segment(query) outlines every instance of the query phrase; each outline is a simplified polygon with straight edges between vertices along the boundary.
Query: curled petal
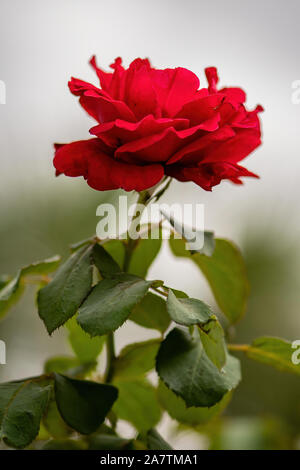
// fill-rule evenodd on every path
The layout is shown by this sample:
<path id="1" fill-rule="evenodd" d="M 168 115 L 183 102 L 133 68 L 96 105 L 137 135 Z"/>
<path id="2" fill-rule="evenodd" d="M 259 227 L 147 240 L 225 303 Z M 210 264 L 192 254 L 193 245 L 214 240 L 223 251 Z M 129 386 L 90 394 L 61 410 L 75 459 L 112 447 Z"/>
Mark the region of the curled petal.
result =
<path id="1" fill-rule="evenodd" d="M 103 144 L 99 139 L 90 139 L 60 146 L 56 152 L 54 160 L 54 165 L 56 169 L 57 175 L 64 173 L 67 176 L 83 176 L 91 187 L 97 190 L 111 190 L 121 188 L 127 191 L 141 191 L 157 184 L 162 178 L 164 174 L 164 170 L 161 165 L 155 164 L 144 166 L 140 166 L 117 161 L 110 155 L 105 152 Z"/>
<path id="2" fill-rule="evenodd" d="M 118 147 L 115 153 L 115 157 L 125 161 L 142 162 L 164 162 L 170 159 L 174 153 L 178 151 L 183 146 L 188 144 L 199 135 L 203 135 L 208 132 L 212 132 L 217 129 L 219 120 L 218 116 L 215 116 L 214 118 L 194 127 L 179 131 L 178 131 L 172 127 L 165 129 L 163 132 L 138 139 Z"/>
<path id="3" fill-rule="evenodd" d="M 199 166 L 189 167 L 181 167 L 176 165 L 168 167 L 166 174 L 175 178 L 183 182 L 191 181 L 202 187 L 204 190 L 211 191 L 213 186 L 218 185 L 223 179 L 227 179 L 236 184 L 242 184 L 240 178 L 245 176 L 258 178 L 257 175 L 240 166 L 225 162 L 217 162 L 215 163 L 207 163 L 197 165 Z"/>
<path id="4" fill-rule="evenodd" d="M 205 72 L 208 83 L 208 89 L 209 93 L 213 93 L 212 94 L 217 92 L 217 85 L 219 80 L 216 67 L 209 67 L 205 69 Z"/>
<path id="5" fill-rule="evenodd" d="M 116 147 L 125 143 L 155 134 L 159 133 L 168 128 L 172 127 L 177 130 L 187 129 L 189 126 L 189 120 L 185 119 L 170 119 L 166 118 L 156 119 L 151 115 L 149 115 L 136 123 L 126 121 L 119 119 L 106 123 L 98 125 L 90 129 L 90 133 L 98 137 L 112 147 Z"/>
<path id="6" fill-rule="evenodd" d="M 218 93 L 216 94 L 210 95 L 203 97 L 199 97 L 196 99 L 185 104 L 176 116 L 178 118 L 189 118 L 191 126 L 194 126 L 213 117 L 218 112 L 218 109 L 225 97 L 222 93 Z"/>
<path id="7" fill-rule="evenodd" d="M 113 74 L 108 72 L 103 71 L 102 69 L 98 67 L 95 56 L 92 56 L 89 63 L 93 68 L 95 71 L 98 77 L 100 82 L 101 88 L 107 92 L 109 92 L 109 90 L 112 79 Z"/>
<path id="8" fill-rule="evenodd" d="M 195 96 L 200 84 L 198 77 L 192 72 L 184 68 L 178 68 L 174 69 L 172 79 L 167 95 L 166 100 L 164 104 L 164 111 L 165 115 L 172 117 L 176 115 L 180 110 L 184 104 L 191 100 Z"/>
<path id="9" fill-rule="evenodd" d="M 198 162 L 204 159 L 209 154 L 209 150 L 213 145 L 217 145 L 218 143 L 226 141 L 234 136 L 235 136 L 235 131 L 229 126 L 224 126 L 214 132 L 207 134 L 196 139 L 188 145 L 185 146 L 173 155 L 166 165 L 171 165 L 176 163 L 180 163 L 180 165 L 189 165 L 192 163 Z"/>

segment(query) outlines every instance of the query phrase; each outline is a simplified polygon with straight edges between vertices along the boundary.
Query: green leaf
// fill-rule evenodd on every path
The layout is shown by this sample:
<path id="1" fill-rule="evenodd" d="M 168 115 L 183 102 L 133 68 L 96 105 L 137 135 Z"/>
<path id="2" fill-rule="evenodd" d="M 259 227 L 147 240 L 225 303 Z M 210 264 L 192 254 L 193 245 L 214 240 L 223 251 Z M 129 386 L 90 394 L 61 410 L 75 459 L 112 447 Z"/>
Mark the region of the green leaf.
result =
<path id="1" fill-rule="evenodd" d="M 99 282 L 94 288 L 89 296 L 79 310 L 77 320 L 81 327 L 92 336 L 102 335 L 115 330 L 123 324 L 130 314 L 132 309 L 145 295 L 152 282 L 146 281 L 135 276 L 127 274 L 121 274 L 112 279 L 105 279 Z"/>
<path id="2" fill-rule="evenodd" d="M 77 439 L 76 440 L 72 439 L 54 439 L 45 443 L 41 450 L 68 450 L 72 451 L 72 450 L 76 451 L 81 450 L 86 450 L 86 445 L 84 442 Z"/>
<path id="3" fill-rule="evenodd" d="M 210 257 L 196 253 L 191 255 L 186 251 L 182 240 L 173 239 L 170 239 L 170 245 L 173 253 L 177 256 L 190 258 L 201 270 L 206 278 L 211 288 L 217 302 L 221 310 L 231 323 L 236 323 L 241 317 L 244 314 L 249 293 L 249 288 L 244 261 L 238 248 L 231 242 L 221 239 L 216 239 L 216 245 L 213 255 Z"/>
<path id="4" fill-rule="evenodd" d="M 71 252 L 75 252 L 76 251 L 84 246 L 88 245 L 92 245 L 94 244 L 96 240 L 95 237 L 92 237 L 85 239 L 70 245 Z"/>
<path id="5" fill-rule="evenodd" d="M 96 382 L 76 380 L 59 374 L 55 374 L 55 393 L 57 405 L 60 413 L 64 420 L 70 427 L 83 434 L 89 434 L 95 431 L 103 421 L 117 398 L 118 392 L 116 388 L 110 385 L 96 383 Z"/>
<path id="6" fill-rule="evenodd" d="M 0 275 L 0 291 L 9 283 L 11 279 L 9 275 Z"/>
<path id="7" fill-rule="evenodd" d="M 23 381 L 21 382 L 13 382 L 0 384 L 0 438 L 4 440 L 7 445 L 17 448 L 23 448 L 29 445 L 35 438 L 38 435 L 41 419 L 47 404 L 50 394 L 50 387 L 42 387 L 31 381 Z"/>
<path id="8" fill-rule="evenodd" d="M 173 392 L 182 397 L 188 407 L 194 406 L 199 407 L 209 407 L 218 403 L 227 392 L 236 387 L 240 380 L 240 367 L 239 362 L 235 357 L 228 356 L 225 367 L 220 371 L 210 360 L 206 354 L 198 334 L 196 334 L 192 337 L 186 332 L 175 327 L 168 335 L 161 345 L 157 356 L 156 367 L 159 376 L 163 381 Z"/>
<path id="9" fill-rule="evenodd" d="M 167 310 L 169 314 L 173 321 L 177 323 L 182 325 L 189 326 L 197 324 L 202 325 L 208 322 L 212 317 L 212 312 L 209 306 L 203 302 L 197 299 L 189 298 L 177 298 L 173 292 L 170 289 L 169 292 L 167 302 Z"/>
<path id="10" fill-rule="evenodd" d="M 108 241 L 103 245 L 105 249 L 112 257 L 118 265 L 122 267 L 124 265 L 125 255 L 125 247 L 123 242 L 117 239 L 112 239 Z"/>
<path id="11" fill-rule="evenodd" d="M 71 369 L 80 366 L 80 362 L 77 357 L 63 356 L 56 356 L 49 359 L 45 362 L 44 369 L 45 373 L 48 374 L 53 372 L 62 373 L 66 372 Z"/>
<path id="12" fill-rule="evenodd" d="M 222 327 L 215 316 L 213 318 L 199 328 L 200 336 L 203 346 L 208 357 L 220 370 L 225 364 L 226 360 L 226 347 L 224 337 L 224 332 Z"/>
<path id="13" fill-rule="evenodd" d="M 89 437 L 89 445 L 88 450 L 126 450 L 132 448 L 132 441 L 128 439 L 124 439 L 116 435 L 113 435 L 97 433 Z"/>
<path id="14" fill-rule="evenodd" d="M 187 408 L 183 399 L 175 394 L 160 381 L 158 392 L 159 401 L 161 405 L 168 413 L 170 417 L 181 423 L 192 426 L 203 425 L 220 415 L 223 410 L 227 407 L 231 398 L 231 394 L 230 392 L 224 395 L 222 399 L 215 405 L 210 407 L 191 407 Z"/>
<path id="15" fill-rule="evenodd" d="M 186 250 L 186 243 L 189 250 L 193 253 L 199 253 L 208 256 L 212 256 L 215 248 L 215 244 L 214 233 L 210 231 L 206 231 L 192 230 L 178 222 L 171 216 L 161 211 L 163 215 L 169 222 L 176 232 L 182 236 L 184 240 L 184 246 Z M 193 247 L 198 243 L 203 245 L 199 248 Z M 179 241 L 183 241 L 182 239 Z"/>
<path id="16" fill-rule="evenodd" d="M 293 353 L 297 354 L 295 349 L 292 348 L 292 343 L 283 339 L 272 337 L 261 337 L 254 340 L 252 344 L 245 349 L 246 355 L 252 359 L 274 367 L 279 370 L 296 374 L 300 374 L 300 364 L 294 364 L 292 359 Z"/>
<path id="17" fill-rule="evenodd" d="M 82 379 L 91 373 L 95 369 L 97 365 L 96 361 L 87 362 L 83 363 L 76 357 L 66 356 L 57 356 L 51 358 L 47 360 L 44 366 L 45 373 L 49 374 L 53 372 L 59 373 L 63 373 L 73 378 Z"/>
<path id="18" fill-rule="evenodd" d="M 19 273 L 0 290 L 0 319 L 4 317 L 7 312 L 19 299 L 24 291 L 24 285 L 20 283 L 21 277 L 21 270 Z"/>
<path id="19" fill-rule="evenodd" d="M 150 429 L 147 434 L 147 448 L 150 450 L 173 450 L 173 449 L 161 436 L 155 429 Z"/>
<path id="20" fill-rule="evenodd" d="M 134 307 L 129 319 L 133 321 L 139 325 L 145 328 L 154 329 L 164 333 L 168 327 L 170 323 L 170 318 L 167 312 L 166 308 L 166 304 L 165 300 L 158 296 L 150 292 Z"/>
<path id="21" fill-rule="evenodd" d="M 43 422 L 44 426 L 48 432 L 51 436 L 57 439 L 63 439 L 69 436 L 72 431 L 63 420 L 58 410 L 55 399 L 54 392 L 53 392 L 50 399 L 45 413 L 43 418 Z"/>
<path id="22" fill-rule="evenodd" d="M 90 291 L 92 283 L 92 267 L 91 256 L 92 246 L 86 245 L 71 255 L 71 256 L 58 270 L 52 281 L 38 292 L 38 302 L 39 316 L 44 322 L 49 334 L 62 325 L 71 317 L 75 314 L 77 310 Z"/>
<path id="23" fill-rule="evenodd" d="M 145 278 L 150 267 L 160 250 L 162 242 L 161 238 L 156 239 L 152 239 L 141 239 L 137 240 L 137 244 L 133 252 L 130 262 L 128 271 L 133 274 L 142 278 Z"/>
<path id="24" fill-rule="evenodd" d="M 156 339 L 132 344 L 125 347 L 121 352 L 114 364 L 114 376 L 116 380 L 130 380 L 142 376 L 151 370 L 155 368 L 155 358 L 159 347 L 160 341 Z"/>
<path id="25" fill-rule="evenodd" d="M 80 361 L 84 363 L 95 361 L 101 352 L 105 341 L 105 337 L 97 337 L 91 338 L 78 324 L 75 316 L 65 324 L 69 331 L 69 341 L 73 350 Z"/>
<path id="26" fill-rule="evenodd" d="M 40 261 L 35 262 L 21 269 L 21 276 L 32 275 L 45 275 L 54 272 L 58 267 L 61 261 L 61 257 L 57 255 L 50 258 Z"/>
<path id="27" fill-rule="evenodd" d="M 93 258 L 94 262 L 100 273 L 104 278 L 110 277 L 117 273 L 120 273 L 121 270 L 120 267 L 110 254 L 106 250 L 102 245 L 96 244 L 93 249 Z"/>
<path id="28" fill-rule="evenodd" d="M 161 413 L 159 405 L 157 401 L 156 391 L 153 386 L 144 380 L 138 380 L 134 381 L 118 381 L 114 382 L 119 391 L 119 397 L 114 406 L 113 410 L 119 418 L 130 422 L 139 432 L 143 432 L 147 431 L 153 427 L 159 422 Z"/>

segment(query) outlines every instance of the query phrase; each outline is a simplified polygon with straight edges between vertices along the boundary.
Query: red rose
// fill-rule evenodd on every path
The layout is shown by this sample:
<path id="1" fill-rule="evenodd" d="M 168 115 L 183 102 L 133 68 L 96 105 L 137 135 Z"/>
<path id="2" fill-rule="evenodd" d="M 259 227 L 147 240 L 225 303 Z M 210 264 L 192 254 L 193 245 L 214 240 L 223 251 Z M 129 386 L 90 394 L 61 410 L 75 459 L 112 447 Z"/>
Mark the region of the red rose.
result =
<path id="1" fill-rule="evenodd" d="M 205 70 L 209 88 L 199 88 L 199 80 L 195 74 L 184 68 L 159 70 L 152 68 L 148 60 L 137 59 L 132 62 L 128 69 L 124 69 L 120 57 L 111 66 L 113 73 L 103 72 L 97 65 L 94 56 L 90 62 L 97 74 L 100 81 L 101 89 L 79 79 L 72 78 L 69 84 L 70 92 L 79 97 L 80 105 L 99 123 L 89 130 L 95 138 L 63 145 L 56 145 L 54 164 L 58 176 L 61 172 L 68 176 L 83 176 L 91 187 L 97 190 L 123 189 L 141 191 L 155 185 L 167 174 L 181 181 L 193 181 L 204 189 L 209 190 L 223 179 L 228 179 L 237 184 L 241 183 L 240 176 L 257 176 L 237 164 L 261 144 L 260 124 L 257 113 L 263 109 L 259 106 L 253 111 L 247 111 L 244 106 L 245 94 L 240 88 L 225 88 L 217 90 L 218 77 L 216 68 L 210 67 Z"/>

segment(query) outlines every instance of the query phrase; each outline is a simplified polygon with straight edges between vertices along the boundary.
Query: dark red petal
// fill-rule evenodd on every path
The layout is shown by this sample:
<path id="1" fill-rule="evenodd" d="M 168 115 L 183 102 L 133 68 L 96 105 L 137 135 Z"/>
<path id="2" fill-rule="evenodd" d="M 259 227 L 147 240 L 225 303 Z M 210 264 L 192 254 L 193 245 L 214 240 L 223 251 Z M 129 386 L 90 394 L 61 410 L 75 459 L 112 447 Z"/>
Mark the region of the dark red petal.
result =
<path id="1" fill-rule="evenodd" d="M 261 143 L 260 135 L 260 131 L 256 129 L 236 129 L 236 135 L 233 137 L 215 146 L 205 157 L 205 162 L 209 162 L 226 161 L 232 163 L 236 163 L 242 160 L 258 147 Z"/>
<path id="2" fill-rule="evenodd" d="M 217 85 L 219 80 L 216 67 L 209 67 L 205 69 L 205 72 L 208 83 L 208 91 L 211 93 L 216 93 L 217 91 Z"/>
<path id="3" fill-rule="evenodd" d="M 61 143 L 56 149 L 55 155 L 53 163 L 56 169 L 56 173 L 74 177 L 77 176 L 82 176 L 87 177 L 88 167 L 88 159 L 91 154 L 97 154 L 102 151 L 103 145 L 98 139 L 86 140 L 78 141 L 63 145 Z"/>
<path id="4" fill-rule="evenodd" d="M 194 98 L 197 91 L 200 85 L 198 77 L 192 72 L 184 68 L 179 68 L 174 69 L 172 80 L 169 88 L 164 106 L 164 111 L 167 116 L 173 117 L 179 112 L 183 105 Z"/>
<path id="5" fill-rule="evenodd" d="M 90 60 L 90 65 L 92 66 L 96 73 L 99 79 L 100 83 L 102 89 L 108 92 L 111 82 L 113 74 L 112 73 L 108 73 L 99 68 L 96 62 L 96 58 L 94 55 Z"/>
<path id="6" fill-rule="evenodd" d="M 134 123 L 118 119 L 114 121 L 98 125 L 90 129 L 90 133 L 97 136 L 111 146 L 116 147 L 128 142 L 144 137 L 162 132 L 166 128 L 172 127 L 177 130 L 182 130 L 188 128 L 190 122 L 186 119 L 166 119 L 168 118 L 155 119 L 153 115 L 149 115 L 138 122 Z"/>
<path id="7" fill-rule="evenodd" d="M 193 163 L 198 162 L 204 159 L 211 145 L 221 142 L 225 141 L 233 137 L 235 134 L 234 130 L 228 126 L 224 126 L 214 132 L 207 134 L 196 139 L 194 141 L 180 149 L 179 151 L 175 153 L 167 163 L 167 165 L 171 165 L 176 163 L 180 163 L 180 165 L 189 165 Z"/>
<path id="8" fill-rule="evenodd" d="M 258 178 L 257 175 L 240 166 L 225 162 L 219 162 L 221 163 L 200 164 L 199 166 L 191 167 L 182 167 L 174 165 L 174 167 L 168 167 L 166 174 L 184 182 L 191 181 L 200 186 L 207 191 L 211 191 L 212 187 L 219 184 L 224 179 L 228 179 L 236 184 L 243 184 L 239 177 L 245 177 L 245 176 Z"/>
<path id="9" fill-rule="evenodd" d="M 111 190 L 121 188 L 127 191 L 141 191 L 157 184 L 162 178 L 164 174 L 164 170 L 162 166 L 157 164 L 144 166 L 140 166 L 117 161 L 115 159 L 104 152 L 102 142 L 98 139 L 90 139 L 92 140 L 79 141 L 61 146 L 55 153 L 54 164 L 58 175 L 63 173 L 67 176 L 83 176 L 91 187 L 98 190 Z"/>
<path id="10" fill-rule="evenodd" d="M 241 104 L 245 102 L 246 100 L 246 95 L 244 91 L 240 88 L 235 87 L 232 87 L 228 88 L 224 88 L 218 91 L 221 93 L 225 95 L 226 96 L 226 100 L 231 103 Z"/>
<path id="11" fill-rule="evenodd" d="M 150 71 L 150 65 L 148 60 L 137 59 L 131 63 L 126 73 L 124 96 L 124 100 L 135 115 L 137 119 L 140 119 L 151 113 L 156 117 L 161 117 L 161 113 L 156 94 L 152 81 Z"/>
<path id="12" fill-rule="evenodd" d="M 183 105 L 183 106 L 179 112 L 176 116 L 178 118 L 186 118 L 190 120 L 191 126 L 194 126 L 214 116 L 218 112 L 218 108 L 224 99 L 225 97 L 223 94 L 217 93 L 216 94 L 210 95 L 204 97 L 200 97 Z"/>
<path id="13" fill-rule="evenodd" d="M 141 191 L 150 188 L 159 182 L 164 175 L 164 170 L 162 166 L 157 164 L 142 166 L 120 162 L 111 157 L 104 154 L 99 155 L 101 156 L 92 156 L 89 160 L 88 176 L 87 181 L 92 188 L 99 190 L 106 190 L 122 188 L 127 191 L 133 191 L 131 190 Z"/>
<path id="14" fill-rule="evenodd" d="M 205 133 L 214 131 L 218 126 L 218 118 L 217 116 L 210 120 L 206 121 L 200 125 L 180 131 L 175 130 L 173 127 L 165 129 L 163 132 L 138 139 L 123 145 L 116 150 L 115 156 L 125 161 L 136 162 L 164 162 L 171 158 L 173 154 L 183 146 L 189 144 L 192 140 Z"/>
<path id="15" fill-rule="evenodd" d="M 113 99 L 104 91 L 84 81 L 72 78 L 69 84 L 70 91 L 75 95 L 80 97 L 80 103 L 85 110 L 94 118 L 99 122 L 107 122 L 119 118 L 130 121 L 134 121 L 137 119 L 124 102 Z"/>
<path id="16" fill-rule="evenodd" d="M 115 100 L 101 96 L 91 96 L 87 91 L 80 99 L 80 103 L 85 110 L 96 119 L 100 123 L 113 121 L 118 118 L 129 121 L 137 121 L 134 115 L 124 102 Z"/>

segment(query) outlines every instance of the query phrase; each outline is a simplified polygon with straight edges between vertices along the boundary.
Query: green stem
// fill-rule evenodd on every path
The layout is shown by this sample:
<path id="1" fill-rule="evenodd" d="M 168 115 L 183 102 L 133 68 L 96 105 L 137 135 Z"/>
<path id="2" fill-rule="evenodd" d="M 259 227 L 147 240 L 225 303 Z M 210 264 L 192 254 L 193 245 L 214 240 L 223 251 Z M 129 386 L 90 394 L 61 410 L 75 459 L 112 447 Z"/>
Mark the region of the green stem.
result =
<path id="1" fill-rule="evenodd" d="M 128 231 L 128 241 L 127 241 L 123 268 L 124 272 L 128 272 L 130 261 L 137 242 L 137 240 L 131 239 L 129 233 L 130 228 Z M 148 192 L 149 191 L 143 191 L 139 193 L 139 198 L 138 196 L 137 204 L 143 204 L 145 207 L 150 200 L 151 196 Z M 138 213 L 133 217 L 132 222 L 136 220 L 137 218 L 141 220 L 142 214 L 142 213 Z"/>
<path id="2" fill-rule="evenodd" d="M 112 380 L 114 369 L 114 362 L 116 357 L 115 352 L 114 338 L 114 334 L 115 333 L 111 332 L 107 335 L 106 347 L 107 355 L 106 363 L 105 382 L 109 384 Z"/>
<path id="3" fill-rule="evenodd" d="M 114 340 L 114 333 L 112 332 L 107 335 L 106 349 L 107 347 L 107 360 L 105 376 L 105 382 L 108 383 L 112 381 L 114 370 L 114 362 L 116 358 Z M 125 255 L 123 268 L 124 272 L 128 272 L 131 259 L 133 253 L 137 242 L 137 240 L 131 239 L 128 232 L 128 242 L 127 240 Z M 137 204 L 142 204 L 145 206 L 152 201 L 151 194 L 146 190 L 140 192 L 138 197 Z M 141 219 L 142 215 L 142 212 L 136 214 L 133 218 L 132 222 L 137 220 L 137 218 Z M 169 185 L 168 180 L 167 183 L 161 192 L 165 191 Z"/>

